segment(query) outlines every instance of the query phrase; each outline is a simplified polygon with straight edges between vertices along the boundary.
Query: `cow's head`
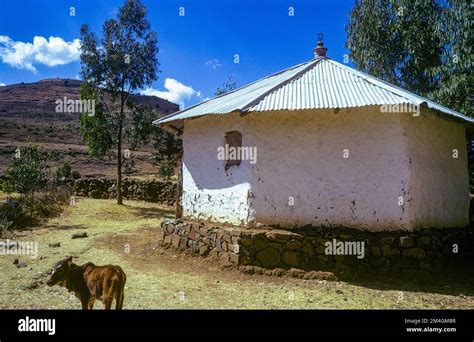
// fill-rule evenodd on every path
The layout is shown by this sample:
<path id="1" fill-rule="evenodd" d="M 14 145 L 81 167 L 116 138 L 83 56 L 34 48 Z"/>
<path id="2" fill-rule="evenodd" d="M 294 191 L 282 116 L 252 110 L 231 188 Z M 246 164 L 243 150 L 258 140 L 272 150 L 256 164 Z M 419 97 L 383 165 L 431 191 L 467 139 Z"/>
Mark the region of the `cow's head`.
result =
<path id="1" fill-rule="evenodd" d="M 69 275 L 69 271 L 72 263 L 72 256 L 71 256 L 67 258 L 59 261 L 53 268 L 50 278 L 46 283 L 49 286 L 59 285 L 60 286 L 66 286 L 66 283 Z"/>

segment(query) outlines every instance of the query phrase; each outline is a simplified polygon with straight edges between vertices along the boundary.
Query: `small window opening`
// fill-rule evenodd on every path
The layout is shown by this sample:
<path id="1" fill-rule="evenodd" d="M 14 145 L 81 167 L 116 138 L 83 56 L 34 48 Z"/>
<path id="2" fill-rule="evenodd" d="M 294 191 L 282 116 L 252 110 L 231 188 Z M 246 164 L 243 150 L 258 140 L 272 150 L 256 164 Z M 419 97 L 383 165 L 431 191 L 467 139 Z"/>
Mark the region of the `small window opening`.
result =
<path id="1" fill-rule="evenodd" d="M 241 161 L 242 136 L 242 135 L 239 131 L 225 132 L 225 144 L 226 158 L 225 171 L 232 166 L 236 165 L 240 165 Z"/>

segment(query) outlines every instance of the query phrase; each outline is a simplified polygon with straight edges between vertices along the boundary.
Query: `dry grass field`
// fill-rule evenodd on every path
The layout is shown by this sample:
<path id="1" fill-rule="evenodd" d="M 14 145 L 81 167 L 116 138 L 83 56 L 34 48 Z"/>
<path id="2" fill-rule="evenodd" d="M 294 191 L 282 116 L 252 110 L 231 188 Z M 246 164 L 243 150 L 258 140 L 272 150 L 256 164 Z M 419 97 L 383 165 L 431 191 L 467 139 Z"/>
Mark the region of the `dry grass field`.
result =
<path id="1" fill-rule="evenodd" d="M 417 286 L 403 283 L 386 283 L 379 281 L 352 283 L 280 278 L 243 274 L 235 270 L 221 269 L 219 265 L 203 258 L 163 249 L 159 243 L 160 221 L 174 217 L 170 208 L 144 202 L 126 201 L 124 206 L 117 206 L 113 200 L 99 200 L 80 198 L 76 206 L 70 206 L 58 217 L 37 228 L 17 232 L 16 240 L 39 242 L 39 254 L 37 259 L 32 259 L 28 256 L 19 256 L 28 266 L 19 269 L 12 263 L 16 256 L 0 255 L 0 309 L 80 309 L 80 302 L 63 288 L 45 286 L 49 271 L 55 262 L 68 255 L 73 255 L 76 263 L 93 262 L 97 264 L 120 264 L 128 276 L 125 293 L 124 309 L 276 309 L 328 309 L 451 308 L 474 309 L 474 291 L 472 282 L 458 283 L 449 280 Z M 89 238 L 71 239 L 72 233 L 87 232 Z M 60 247 L 48 246 L 60 242 Z M 98 302 L 96 309 L 103 307 Z"/>

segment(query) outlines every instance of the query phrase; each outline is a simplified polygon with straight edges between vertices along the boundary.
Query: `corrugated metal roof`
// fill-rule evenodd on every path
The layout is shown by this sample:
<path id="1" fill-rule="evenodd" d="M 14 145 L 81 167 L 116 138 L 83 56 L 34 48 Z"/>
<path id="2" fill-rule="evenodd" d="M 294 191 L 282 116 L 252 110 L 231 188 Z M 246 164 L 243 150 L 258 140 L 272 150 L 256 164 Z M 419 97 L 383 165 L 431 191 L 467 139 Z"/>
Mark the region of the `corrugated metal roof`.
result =
<path id="1" fill-rule="evenodd" d="M 378 105 L 409 104 L 418 105 L 422 104 L 456 118 L 467 122 L 474 123 L 474 119 L 457 112 L 417 95 L 327 58 L 318 58 L 295 66 L 257 81 L 228 93 L 203 102 L 173 114 L 164 117 L 154 122 L 161 125 L 190 118 L 211 114 L 225 114 L 236 111 L 247 112 L 256 112 L 276 110 L 322 109 L 327 108 L 345 108 Z"/>

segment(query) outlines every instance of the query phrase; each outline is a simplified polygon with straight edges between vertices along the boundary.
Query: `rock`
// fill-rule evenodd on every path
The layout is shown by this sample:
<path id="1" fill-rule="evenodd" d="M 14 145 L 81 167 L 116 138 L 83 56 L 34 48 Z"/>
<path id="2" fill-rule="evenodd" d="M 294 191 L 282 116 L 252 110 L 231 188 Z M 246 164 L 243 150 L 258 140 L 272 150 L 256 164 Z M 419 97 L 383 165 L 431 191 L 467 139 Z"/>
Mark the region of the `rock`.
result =
<path id="1" fill-rule="evenodd" d="M 310 255 L 314 255 L 314 250 L 313 246 L 309 243 L 306 243 L 303 247 L 303 252 Z"/>
<path id="2" fill-rule="evenodd" d="M 302 242 L 298 240 L 294 239 L 291 239 L 287 242 L 286 247 L 289 250 L 296 250 L 301 248 L 302 246 Z"/>
<path id="3" fill-rule="evenodd" d="M 180 247 L 179 246 L 180 240 L 180 236 L 176 234 L 172 234 L 174 235 L 171 235 L 171 244 L 176 248 Z"/>
<path id="4" fill-rule="evenodd" d="M 256 238 L 254 242 L 254 246 L 255 250 L 259 251 L 262 250 L 268 246 L 268 240 L 267 240 L 264 238 Z"/>
<path id="5" fill-rule="evenodd" d="M 59 242 L 55 243 L 51 243 L 47 246 L 52 247 L 60 247 L 61 246 Z"/>
<path id="6" fill-rule="evenodd" d="M 227 264 L 230 260 L 229 253 L 224 253 L 220 256 L 219 261 L 222 264 Z"/>
<path id="7" fill-rule="evenodd" d="M 172 236 L 170 235 L 166 235 L 164 238 L 163 242 L 165 245 L 169 245 L 171 244 Z"/>
<path id="8" fill-rule="evenodd" d="M 427 236 L 423 236 L 417 239 L 417 241 L 418 245 L 424 247 L 429 247 L 431 246 L 433 241 L 431 237 Z"/>
<path id="9" fill-rule="evenodd" d="M 238 265 L 240 260 L 239 261 L 240 257 L 238 254 L 230 253 L 229 254 L 229 258 L 231 263 Z"/>
<path id="10" fill-rule="evenodd" d="M 77 233 L 72 235 L 72 239 L 85 238 L 89 237 L 88 236 L 87 232 L 82 232 L 84 233 Z"/>
<path id="11" fill-rule="evenodd" d="M 239 266 L 239 271 L 243 272 L 241 273 L 252 274 L 258 274 L 262 275 L 264 274 L 266 270 L 260 267 L 256 266 Z"/>
<path id="12" fill-rule="evenodd" d="M 401 237 L 400 238 L 400 246 L 406 248 L 412 247 L 414 244 L 414 243 L 413 239 L 407 236 L 403 236 Z"/>
<path id="13" fill-rule="evenodd" d="M 260 251 L 257 255 L 257 260 L 266 268 L 274 268 L 280 265 L 281 261 L 281 258 L 279 252 L 273 248 L 269 247 L 266 247 L 266 248 Z"/>
<path id="14" fill-rule="evenodd" d="M 390 256 L 399 255 L 400 253 L 401 252 L 397 249 L 393 249 L 389 246 L 387 245 L 383 245 L 382 250 L 382 255 L 386 257 Z"/>
<path id="15" fill-rule="evenodd" d="M 254 242 L 252 238 L 246 237 L 244 238 L 242 238 L 242 245 L 246 247 L 248 247 L 252 246 Z"/>
<path id="16" fill-rule="evenodd" d="M 301 253 L 293 251 L 285 251 L 283 254 L 283 261 L 286 265 L 294 267 L 302 266 L 301 265 L 303 259 L 303 255 Z"/>
<path id="17" fill-rule="evenodd" d="M 296 278 L 302 279 L 305 276 L 306 272 L 300 269 L 295 268 L 292 268 L 287 272 L 286 276 Z"/>
<path id="18" fill-rule="evenodd" d="M 284 269 L 280 268 L 276 268 L 272 270 L 272 276 L 278 277 L 282 277 L 286 275 L 287 273 L 288 272 Z"/>
<path id="19" fill-rule="evenodd" d="M 203 246 L 199 248 L 199 254 L 202 256 L 206 256 L 209 252 L 209 250 L 207 246 Z"/>
<path id="20" fill-rule="evenodd" d="M 426 254 L 424 250 L 420 248 L 412 248 L 408 249 L 405 249 L 402 254 L 411 257 L 413 257 L 417 259 L 421 259 L 425 258 Z"/>
<path id="21" fill-rule="evenodd" d="M 23 261 L 18 261 L 16 265 L 17 268 L 22 268 L 27 267 L 27 263 Z"/>
<path id="22" fill-rule="evenodd" d="M 303 279 L 312 280 L 322 280 L 333 281 L 337 281 L 338 279 L 332 272 L 314 271 L 309 271 L 311 272 L 307 272 L 304 276 Z"/>

